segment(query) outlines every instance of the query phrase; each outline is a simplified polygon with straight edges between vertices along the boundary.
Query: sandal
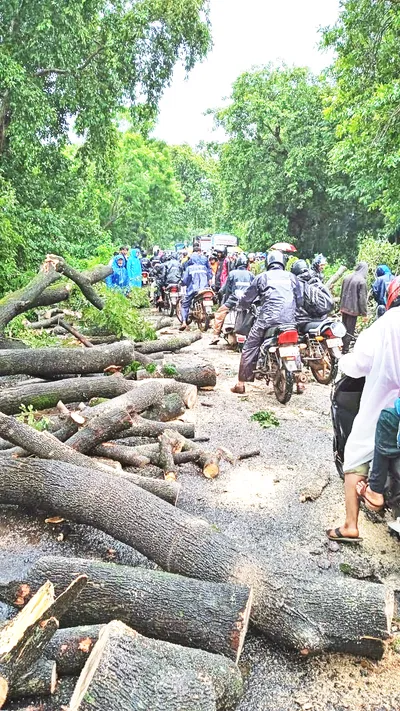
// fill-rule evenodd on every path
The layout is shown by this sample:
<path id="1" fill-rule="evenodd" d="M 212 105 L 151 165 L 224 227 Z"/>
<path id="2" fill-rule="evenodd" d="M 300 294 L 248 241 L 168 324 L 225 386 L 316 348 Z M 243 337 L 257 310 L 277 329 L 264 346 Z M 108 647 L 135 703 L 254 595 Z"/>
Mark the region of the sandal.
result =
<path id="1" fill-rule="evenodd" d="M 385 503 L 379 505 L 375 504 L 371 501 L 367 495 L 366 491 L 368 486 L 366 483 L 362 483 L 362 485 L 357 487 L 357 493 L 359 501 L 362 502 L 367 510 L 374 513 L 381 513 L 385 507 Z"/>
<path id="2" fill-rule="evenodd" d="M 327 529 L 326 534 L 330 540 L 335 541 L 339 543 L 360 543 L 363 539 L 360 537 L 345 537 L 341 532 L 339 528 L 334 529 Z M 332 535 L 332 531 L 334 534 L 336 535 Z"/>

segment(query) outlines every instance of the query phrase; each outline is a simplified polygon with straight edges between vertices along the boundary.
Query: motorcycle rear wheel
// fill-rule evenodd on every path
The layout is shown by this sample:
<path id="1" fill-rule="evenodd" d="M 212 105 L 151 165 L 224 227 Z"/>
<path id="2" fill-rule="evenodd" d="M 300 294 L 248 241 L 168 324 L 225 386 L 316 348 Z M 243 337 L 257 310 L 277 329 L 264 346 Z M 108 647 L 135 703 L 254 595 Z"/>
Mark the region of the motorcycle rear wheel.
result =
<path id="1" fill-rule="evenodd" d="M 177 304 L 176 306 L 172 303 L 171 302 L 169 309 L 168 315 L 171 317 L 173 317 L 175 314 L 175 310 L 176 312 Z"/>
<path id="2" fill-rule="evenodd" d="M 199 330 L 203 332 L 207 332 L 210 327 L 210 316 L 204 312 L 203 313 L 202 318 L 197 321 L 197 323 Z"/>
<path id="3" fill-rule="evenodd" d="M 179 322 L 182 323 L 181 306 L 181 299 L 179 299 L 176 305 L 175 309 L 176 313 L 176 316 Z"/>
<path id="4" fill-rule="evenodd" d="M 338 370 L 338 360 L 325 345 L 323 345 L 324 355 L 322 362 L 311 365 L 311 372 L 313 377 L 319 384 L 328 385 L 336 378 Z"/>
<path id="5" fill-rule="evenodd" d="M 277 371 L 273 383 L 273 387 L 275 395 L 278 401 L 282 404 L 287 404 L 290 400 L 292 396 L 293 392 L 294 382 L 294 378 L 293 374 L 288 372 L 284 366 Z"/>

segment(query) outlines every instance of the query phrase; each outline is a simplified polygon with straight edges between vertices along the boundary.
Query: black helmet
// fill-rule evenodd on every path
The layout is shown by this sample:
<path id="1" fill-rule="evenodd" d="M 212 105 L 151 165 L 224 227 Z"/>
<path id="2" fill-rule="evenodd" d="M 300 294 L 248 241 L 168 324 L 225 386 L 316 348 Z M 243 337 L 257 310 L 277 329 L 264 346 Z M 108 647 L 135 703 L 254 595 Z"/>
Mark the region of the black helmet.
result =
<path id="1" fill-rule="evenodd" d="M 267 253 L 266 260 L 265 259 L 266 270 L 270 269 L 274 265 L 279 265 L 284 270 L 286 261 L 284 254 L 280 251 L 276 250 Z"/>
<path id="2" fill-rule="evenodd" d="M 306 261 L 302 259 L 298 259 L 300 260 L 295 261 L 292 266 L 291 268 L 291 272 L 296 276 L 298 276 L 309 270 L 309 268 Z"/>
<path id="3" fill-rule="evenodd" d="M 241 267 L 247 267 L 249 262 L 247 255 L 243 253 L 241 253 L 237 256 L 236 260 L 235 265 L 236 268 Z"/>

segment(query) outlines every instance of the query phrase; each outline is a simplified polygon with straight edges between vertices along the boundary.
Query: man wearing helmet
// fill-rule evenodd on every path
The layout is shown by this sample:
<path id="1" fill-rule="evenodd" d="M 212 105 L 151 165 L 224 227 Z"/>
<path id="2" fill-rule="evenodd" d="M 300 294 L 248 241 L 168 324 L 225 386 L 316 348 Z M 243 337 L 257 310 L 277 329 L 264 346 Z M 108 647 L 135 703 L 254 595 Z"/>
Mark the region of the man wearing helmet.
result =
<path id="1" fill-rule="evenodd" d="M 316 256 L 313 261 L 311 266 L 311 270 L 312 276 L 316 277 L 321 281 L 323 281 L 323 273 L 325 268 L 327 264 L 327 260 L 325 256 L 321 253 Z"/>
<path id="2" fill-rule="evenodd" d="M 346 519 L 344 525 L 327 531 L 328 538 L 341 542 L 349 542 L 360 541 L 358 528 L 359 498 L 364 499 L 368 505 L 378 506 L 379 496 L 374 498 L 373 489 L 369 490 L 366 486 L 370 463 L 374 458 L 374 447 L 375 437 L 380 431 L 377 427 L 382 411 L 393 406 L 399 396 L 400 382 L 400 277 L 396 277 L 389 285 L 386 312 L 382 317 L 361 333 L 355 344 L 353 352 L 342 357 L 340 367 L 343 373 L 353 378 L 365 378 L 365 383 L 360 403 L 360 407 L 345 447 L 344 458 Z M 376 473 L 372 466 L 372 475 Z M 378 496 L 380 491 L 374 491 Z"/>
<path id="3" fill-rule="evenodd" d="M 306 261 L 300 259 L 293 263 L 290 271 L 299 279 L 302 295 L 302 304 L 297 308 L 296 319 L 296 324 L 303 324 L 313 320 L 320 320 L 327 316 L 334 306 L 334 300 L 328 288 L 321 282 L 319 278 L 314 277 L 308 266 Z"/>
<path id="4" fill-rule="evenodd" d="M 215 314 L 213 333 L 214 337 L 210 345 L 218 345 L 220 334 L 226 317 L 229 311 L 237 305 L 238 301 L 243 295 L 246 290 L 254 279 L 254 275 L 248 271 L 248 259 L 245 254 L 239 254 L 235 263 L 235 268 L 230 271 L 227 281 L 221 290 L 224 296 L 224 303 Z"/>
<path id="5" fill-rule="evenodd" d="M 252 382 L 254 378 L 254 371 L 256 367 L 261 346 L 265 338 L 266 331 L 271 327 L 277 325 L 295 323 L 296 309 L 303 303 L 299 281 L 294 275 L 285 270 L 285 258 L 282 252 L 272 251 L 267 254 L 266 261 L 266 267 L 267 271 L 256 277 L 239 302 L 238 307 L 247 311 L 256 299 L 260 300 L 261 306 L 259 314 L 252 328 L 244 346 L 240 362 L 238 380 L 232 391 L 242 395 L 245 391 L 245 382 Z"/>

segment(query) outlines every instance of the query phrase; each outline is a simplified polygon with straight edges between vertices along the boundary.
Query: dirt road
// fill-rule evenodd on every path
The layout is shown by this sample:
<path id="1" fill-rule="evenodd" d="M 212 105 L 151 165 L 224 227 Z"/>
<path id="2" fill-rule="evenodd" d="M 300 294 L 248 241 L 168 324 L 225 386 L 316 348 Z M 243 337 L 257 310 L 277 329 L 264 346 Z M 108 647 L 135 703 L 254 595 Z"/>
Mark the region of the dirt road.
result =
<path id="1" fill-rule="evenodd" d="M 211 437 L 211 445 L 224 445 L 236 453 L 246 449 L 260 448 L 261 456 L 241 463 L 236 468 L 224 464 L 219 478 L 213 481 L 205 480 L 188 464 L 181 468 L 182 495 L 178 504 L 188 511 L 203 516 L 229 535 L 265 550 L 282 568 L 297 566 L 311 576 L 326 575 L 342 575 L 341 566 L 359 576 L 378 581 L 389 577 L 396 578 L 400 553 L 400 544 L 388 535 L 385 523 L 372 523 L 362 513 L 360 529 L 365 541 L 360 548 L 329 546 L 325 536 L 325 528 L 342 522 L 344 512 L 342 484 L 332 464 L 329 388 L 310 383 L 304 396 L 294 396 L 288 406 L 279 406 L 271 390 L 261 383 L 250 386 L 245 397 L 238 397 L 230 392 L 238 367 L 239 356 L 223 346 L 209 347 L 210 338 L 206 336 L 185 352 L 173 357 L 174 362 L 184 362 L 191 357 L 213 361 L 219 373 L 217 388 L 213 391 L 200 392 L 198 408 L 186 414 L 195 418 L 197 433 Z M 246 692 L 238 711 L 343 711 L 398 711 L 400 704 L 400 657 L 390 647 L 384 660 L 379 663 L 332 655 L 308 659 L 274 648 L 261 636 L 250 631 L 241 661 L 241 668 L 246 679 Z M 0 585 L 34 559 L 47 552 L 97 557 L 123 563 L 140 564 L 144 560 L 124 545 L 86 527 L 73 524 L 54 526 L 44 523 L 45 516 L 32 516 L 13 510 L 0 510 Z M 279 419 L 279 427 L 264 430 L 249 418 L 259 410 L 270 410 Z M 313 501 L 300 502 L 303 493 L 318 497 Z"/>

